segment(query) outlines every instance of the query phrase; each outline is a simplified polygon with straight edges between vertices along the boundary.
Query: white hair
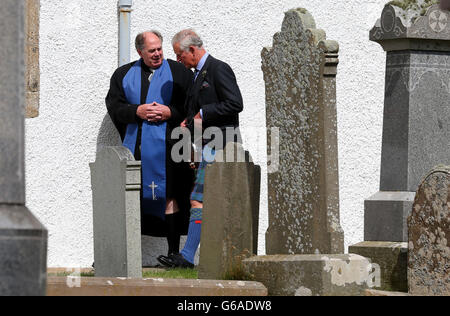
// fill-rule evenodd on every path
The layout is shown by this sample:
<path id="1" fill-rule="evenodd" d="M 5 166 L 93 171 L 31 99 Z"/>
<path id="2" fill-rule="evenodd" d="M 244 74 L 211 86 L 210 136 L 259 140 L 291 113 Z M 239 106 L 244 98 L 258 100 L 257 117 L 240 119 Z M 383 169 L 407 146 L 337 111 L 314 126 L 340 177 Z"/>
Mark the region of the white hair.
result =
<path id="1" fill-rule="evenodd" d="M 179 32 L 173 37 L 172 41 L 172 45 L 179 44 L 181 50 L 185 51 L 189 50 L 189 47 L 194 46 L 194 47 L 203 48 L 203 42 L 202 40 L 193 29 L 187 29 Z"/>

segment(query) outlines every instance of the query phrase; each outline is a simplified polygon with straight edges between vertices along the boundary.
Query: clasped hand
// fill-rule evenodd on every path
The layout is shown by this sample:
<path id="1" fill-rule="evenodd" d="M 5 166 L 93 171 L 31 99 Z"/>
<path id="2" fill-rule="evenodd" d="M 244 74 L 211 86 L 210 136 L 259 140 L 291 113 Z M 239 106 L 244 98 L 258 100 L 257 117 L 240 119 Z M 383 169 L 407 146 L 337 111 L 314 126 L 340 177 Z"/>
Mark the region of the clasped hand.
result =
<path id="1" fill-rule="evenodd" d="M 171 112 L 170 108 L 164 105 L 162 105 L 156 102 L 154 102 L 150 104 L 145 104 L 138 107 L 137 113 L 138 117 L 139 117 L 144 120 L 152 123 L 163 122 L 169 120 L 171 117 Z"/>
<path id="2" fill-rule="evenodd" d="M 202 118 L 199 111 L 199 113 L 194 117 L 194 127 L 197 129 L 202 130 Z M 188 127 L 187 126 L 187 119 L 185 119 L 181 124 L 180 126 L 184 128 Z"/>

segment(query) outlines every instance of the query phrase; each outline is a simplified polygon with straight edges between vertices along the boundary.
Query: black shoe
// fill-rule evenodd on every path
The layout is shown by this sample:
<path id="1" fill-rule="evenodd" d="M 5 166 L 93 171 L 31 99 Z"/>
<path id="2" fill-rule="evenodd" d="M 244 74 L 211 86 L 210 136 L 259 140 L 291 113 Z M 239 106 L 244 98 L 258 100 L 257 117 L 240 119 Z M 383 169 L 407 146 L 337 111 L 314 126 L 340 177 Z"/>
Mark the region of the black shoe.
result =
<path id="1" fill-rule="evenodd" d="M 178 254 L 171 254 L 168 256 L 160 256 L 156 259 L 164 266 L 170 268 L 187 268 L 191 269 L 194 268 L 194 265 L 185 259 L 181 254 L 177 253 Z"/>

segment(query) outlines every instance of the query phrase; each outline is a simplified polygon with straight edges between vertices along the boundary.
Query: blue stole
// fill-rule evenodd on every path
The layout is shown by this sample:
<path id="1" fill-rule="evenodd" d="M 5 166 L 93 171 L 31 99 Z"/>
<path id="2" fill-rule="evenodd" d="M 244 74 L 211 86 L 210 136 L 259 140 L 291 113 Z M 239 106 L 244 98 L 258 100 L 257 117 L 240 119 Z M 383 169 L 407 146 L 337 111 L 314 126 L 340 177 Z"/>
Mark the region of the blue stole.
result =
<path id="1" fill-rule="evenodd" d="M 142 127 L 141 148 L 143 197 L 142 206 L 143 213 L 159 217 L 164 220 L 166 207 L 166 136 L 167 122 L 153 123 L 144 120 Z M 171 103 L 173 88 L 173 78 L 171 70 L 167 60 L 164 60 L 162 66 L 155 71 L 152 78 L 147 96 L 146 103 L 149 104 L 156 102 L 160 104 L 167 105 Z M 133 65 L 123 80 L 123 86 L 126 98 L 130 104 L 141 104 L 141 82 L 142 78 L 141 59 Z M 138 124 L 128 124 L 127 130 L 123 145 L 129 149 L 134 156 L 138 133 Z"/>

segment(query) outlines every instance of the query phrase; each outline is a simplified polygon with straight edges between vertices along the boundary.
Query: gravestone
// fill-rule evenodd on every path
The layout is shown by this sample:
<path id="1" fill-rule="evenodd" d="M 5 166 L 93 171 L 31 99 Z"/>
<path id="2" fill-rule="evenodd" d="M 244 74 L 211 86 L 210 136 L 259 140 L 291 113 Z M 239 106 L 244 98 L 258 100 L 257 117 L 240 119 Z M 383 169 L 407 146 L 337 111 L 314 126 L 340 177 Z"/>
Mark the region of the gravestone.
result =
<path id="1" fill-rule="evenodd" d="M 24 38 L 25 34 L 24 23 L 25 12 L 23 0 L 3 0 L 0 12 L 0 153 L 0 296 L 23 295 L 42 296 L 46 294 L 47 238 L 47 231 L 30 212 L 25 205 L 24 131 L 25 93 Z"/>
<path id="2" fill-rule="evenodd" d="M 255 257 L 244 260 L 244 271 L 255 280 L 264 284 L 267 288 L 270 296 L 353 296 L 362 295 L 366 289 L 374 287 L 379 280 L 379 270 L 375 269 L 367 258 L 352 254 L 337 254 L 333 255 L 276 255 Z"/>
<path id="3" fill-rule="evenodd" d="M 409 293 L 415 295 L 431 295 L 450 296 L 450 248 L 449 244 L 450 238 L 450 166 L 437 166 L 429 175 L 425 177 L 417 192 L 412 213 L 408 220 L 409 236 L 408 277 Z"/>
<path id="4" fill-rule="evenodd" d="M 365 201 L 365 241 L 386 241 L 407 242 L 407 218 L 411 211 L 416 191 L 421 179 L 431 168 L 441 163 L 450 164 L 450 126 L 446 120 L 450 115 L 449 101 L 450 97 L 450 11 L 441 11 L 436 3 L 425 11 L 410 9 L 407 5 L 404 9 L 395 5 L 388 5 L 384 8 L 382 16 L 370 33 L 370 39 L 380 44 L 387 53 L 386 80 L 380 184 L 380 192 Z"/>
<path id="5" fill-rule="evenodd" d="M 141 162 L 136 161 L 130 151 L 124 147 L 104 147 L 97 154 L 96 163 L 90 164 L 93 199 L 94 250 L 95 277 L 117 277 L 142 278 L 141 226 L 140 203 L 141 175 Z"/>
<path id="6" fill-rule="evenodd" d="M 222 279 L 239 278 L 242 268 L 242 260 L 257 254 L 261 169 L 253 163 L 249 153 L 244 150 L 241 144 L 229 143 L 225 150 L 217 152 L 215 162 L 207 167 L 205 177 L 203 219 L 199 271 L 199 279 Z"/>
<path id="7" fill-rule="evenodd" d="M 408 246 L 406 242 L 386 242 L 366 241 L 349 247 L 349 253 L 359 255 L 369 259 L 371 263 L 380 267 L 380 286 L 376 288 L 378 290 L 400 292 L 408 292 L 407 269 Z"/>
<path id="8" fill-rule="evenodd" d="M 266 85 L 267 129 L 279 128 L 279 169 L 268 176 L 269 226 L 266 236 L 266 254 L 289 254 L 344 253 L 344 236 L 340 225 L 339 202 L 338 157 L 336 115 L 336 80 L 339 45 L 334 41 L 327 41 L 324 31 L 317 28 L 314 19 L 306 9 L 297 9 L 286 12 L 281 32 L 275 34 L 272 48 L 264 48 L 262 52 L 262 68 Z M 268 134 L 268 148 L 276 147 Z"/>
<path id="9" fill-rule="evenodd" d="M 440 6 L 441 10 L 450 10 L 450 0 L 440 0 Z"/>

